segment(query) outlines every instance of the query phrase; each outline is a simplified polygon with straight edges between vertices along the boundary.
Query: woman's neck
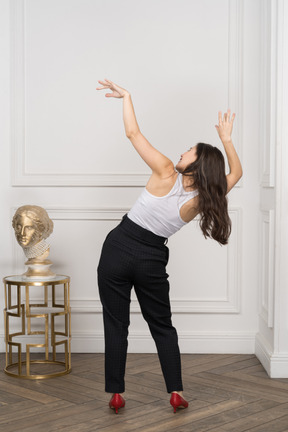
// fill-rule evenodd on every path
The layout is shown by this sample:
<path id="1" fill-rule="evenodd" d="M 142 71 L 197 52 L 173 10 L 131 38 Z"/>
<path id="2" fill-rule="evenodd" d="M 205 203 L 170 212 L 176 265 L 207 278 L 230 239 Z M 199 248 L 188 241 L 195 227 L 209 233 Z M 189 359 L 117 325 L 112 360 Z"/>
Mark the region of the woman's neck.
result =
<path id="1" fill-rule="evenodd" d="M 198 189 L 193 185 L 193 180 L 192 176 L 182 175 L 181 173 L 182 177 L 182 184 L 185 191 L 188 192 Z"/>

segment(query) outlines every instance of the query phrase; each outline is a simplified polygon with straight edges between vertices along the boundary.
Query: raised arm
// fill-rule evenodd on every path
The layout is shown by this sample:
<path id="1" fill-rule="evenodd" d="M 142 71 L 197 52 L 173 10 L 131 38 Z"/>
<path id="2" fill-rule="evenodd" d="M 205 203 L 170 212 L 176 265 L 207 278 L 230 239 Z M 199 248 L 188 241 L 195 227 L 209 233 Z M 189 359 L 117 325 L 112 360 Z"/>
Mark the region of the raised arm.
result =
<path id="1" fill-rule="evenodd" d="M 242 176 L 242 168 L 241 163 L 238 156 L 233 144 L 231 137 L 232 134 L 233 124 L 235 118 L 235 114 L 234 112 L 230 120 L 230 116 L 231 112 L 228 108 L 227 113 L 224 114 L 222 120 L 222 114 L 219 110 L 218 117 L 218 125 L 215 126 L 217 130 L 219 136 L 223 144 L 227 156 L 230 173 L 226 176 L 227 180 L 227 193 L 232 189 Z"/>
<path id="2" fill-rule="evenodd" d="M 151 168 L 152 172 L 162 177 L 169 175 L 170 173 L 174 171 L 174 166 L 171 160 L 164 155 L 152 146 L 146 138 L 142 134 L 138 125 L 130 93 L 109 80 L 106 79 L 102 81 L 97 81 L 103 86 L 97 88 L 97 90 L 110 89 L 113 93 L 107 93 L 105 97 L 123 98 L 123 117 L 126 135 L 129 139 L 138 153 L 150 168 Z"/>

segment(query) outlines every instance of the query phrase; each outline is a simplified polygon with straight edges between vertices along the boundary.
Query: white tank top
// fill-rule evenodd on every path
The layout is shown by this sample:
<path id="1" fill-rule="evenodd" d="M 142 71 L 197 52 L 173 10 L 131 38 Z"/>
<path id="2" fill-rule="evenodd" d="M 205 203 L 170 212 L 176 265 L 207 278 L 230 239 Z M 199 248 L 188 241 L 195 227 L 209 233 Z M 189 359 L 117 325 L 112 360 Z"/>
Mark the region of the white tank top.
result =
<path id="1" fill-rule="evenodd" d="M 198 191 L 196 190 L 188 192 L 185 191 L 182 182 L 182 174 L 178 173 L 176 181 L 173 187 L 167 195 L 160 197 L 155 196 L 148 192 L 146 188 L 145 188 L 128 214 L 129 219 L 144 228 L 159 236 L 167 238 L 176 232 L 185 225 L 188 223 L 183 221 L 180 215 L 180 209 L 186 202 L 198 195 Z"/>

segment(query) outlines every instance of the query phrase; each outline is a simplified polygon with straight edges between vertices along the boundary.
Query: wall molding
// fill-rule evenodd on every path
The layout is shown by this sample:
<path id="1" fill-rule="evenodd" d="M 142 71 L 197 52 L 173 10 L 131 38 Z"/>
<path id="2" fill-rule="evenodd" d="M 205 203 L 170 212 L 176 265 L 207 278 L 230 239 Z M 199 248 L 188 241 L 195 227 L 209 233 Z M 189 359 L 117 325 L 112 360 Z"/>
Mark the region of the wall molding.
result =
<path id="1" fill-rule="evenodd" d="M 243 110 L 243 18 L 244 10 L 243 12 L 244 5 L 242 0 L 229 0 L 228 4 L 229 10 L 229 27 L 228 42 L 229 46 L 228 61 L 228 107 L 235 107 L 235 111 L 237 114 L 237 120 L 233 126 L 233 141 L 237 149 L 240 160 L 243 160 L 242 155 L 243 154 L 242 150 Z M 235 186 L 236 187 L 243 187 L 243 176 Z"/>
<path id="2" fill-rule="evenodd" d="M 240 354 L 249 353 L 254 354 L 255 340 L 255 333 L 251 332 L 184 332 L 178 332 L 178 337 L 181 353 L 219 353 L 223 354 L 231 353 Z M 72 335 L 72 348 L 73 352 L 84 352 L 82 350 L 90 346 L 93 352 L 104 352 L 104 338 L 102 332 L 98 332 L 95 334 L 85 334 L 85 337 L 82 333 Z M 155 344 L 149 332 L 137 332 L 129 331 L 129 345 L 128 352 L 147 353 L 156 353 Z M 82 341 L 83 335 L 85 343 Z"/>
<path id="3" fill-rule="evenodd" d="M 260 227 L 261 231 L 260 236 L 260 247 L 259 254 L 260 252 L 259 283 L 259 289 L 260 293 L 259 300 L 259 314 L 269 328 L 273 328 L 274 324 L 274 284 L 275 262 L 275 254 L 274 243 L 275 233 L 274 235 L 275 227 L 275 210 L 261 210 L 261 218 Z"/>
<path id="4" fill-rule="evenodd" d="M 255 333 L 251 332 L 226 332 L 221 331 L 209 332 L 178 332 L 179 345 L 182 354 L 186 353 L 190 354 L 194 353 L 221 354 L 254 354 L 255 340 Z M 104 353 L 104 335 L 102 331 L 96 332 L 74 332 L 72 327 L 72 332 L 71 349 L 72 353 Z M 156 353 L 156 349 L 155 344 L 149 331 L 143 332 L 139 332 L 129 331 L 128 342 L 129 340 L 128 353 Z M 5 352 L 4 334 L 0 334 L 0 352 Z M 73 358 L 72 360 L 72 369 L 73 367 Z M 36 348 L 34 352 L 38 352 Z"/>
<path id="5" fill-rule="evenodd" d="M 261 15 L 261 25 L 260 50 L 261 54 L 260 65 L 260 132 L 260 142 L 263 143 L 263 151 L 261 151 L 260 167 L 261 177 L 261 186 L 264 188 L 271 188 L 275 186 L 275 162 L 277 126 L 277 117 L 276 113 L 277 105 L 277 0 L 263 0 L 260 5 Z"/>
<path id="6" fill-rule="evenodd" d="M 26 24 L 25 19 L 25 0 L 11 0 L 10 4 L 11 10 L 11 121 L 12 127 L 11 132 L 12 150 L 12 186 L 67 186 L 71 187 L 80 186 L 143 186 L 148 182 L 149 174 L 128 172 L 124 173 L 53 173 L 33 173 L 26 170 L 25 161 L 28 156 L 27 151 L 25 131 L 25 84 L 26 80 L 25 75 L 26 68 L 25 47 Z M 240 158 L 242 154 L 242 106 L 243 46 L 243 0 L 230 0 L 228 17 L 229 21 L 229 33 L 226 40 L 229 45 L 228 64 L 228 106 L 235 107 L 235 111 L 239 114 L 238 119 L 235 125 L 233 134 Z M 242 180 L 235 186 L 241 188 Z"/>
<path id="7" fill-rule="evenodd" d="M 171 304 L 172 312 L 181 314 L 186 313 L 193 314 L 197 313 L 206 314 L 239 314 L 241 307 L 241 270 L 242 262 L 241 258 L 242 252 L 241 242 L 242 236 L 242 219 L 241 208 L 235 207 L 230 207 L 229 212 L 235 233 L 232 240 L 227 246 L 227 295 L 223 298 L 201 298 L 193 299 L 189 298 L 177 299 L 171 298 Z M 58 220 L 71 221 L 120 221 L 128 209 L 123 207 L 119 208 L 67 207 L 45 206 L 50 218 L 54 221 Z M 82 314 L 101 313 L 102 309 L 99 299 L 95 298 L 73 298 L 71 302 L 72 313 Z M 13 250 L 14 254 L 13 259 L 15 269 L 20 269 L 23 262 L 23 254 L 21 249 L 17 244 L 15 247 L 15 239 L 13 239 Z M 137 300 L 131 300 L 131 313 L 141 313 Z M 10 214 L 15 213 L 17 207 L 13 207 Z M 198 223 L 199 219 L 197 217 L 192 223 Z"/>
<path id="8" fill-rule="evenodd" d="M 283 355 L 287 355 L 288 349 L 288 327 L 287 323 L 288 303 L 288 294 L 287 290 L 288 282 L 288 233 L 287 216 L 288 198 L 287 194 L 288 186 L 288 174 L 287 170 L 288 158 L 288 127 L 287 123 L 288 109 L 288 33 L 287 29 L 288 25 L 288 5 L 286 0 L 277 0 L 278 14 L 276 23 L 278 32 L 278 45 L 277 68 L 278 75 L 277 100 L 277 112 L 275 116 L 277 119 L 277 146 L 275 202 L 275 261 L 275 308 L 274 353 Z M 272 367 L 275 356 L 273 354 L 272 361 Z M 286 378 L 287 374 L 288 366 L 286 366 Z M 282 363 L 281 356 L 279 368 Z M 283 370 L 283 378 L 285 373 Z"/>

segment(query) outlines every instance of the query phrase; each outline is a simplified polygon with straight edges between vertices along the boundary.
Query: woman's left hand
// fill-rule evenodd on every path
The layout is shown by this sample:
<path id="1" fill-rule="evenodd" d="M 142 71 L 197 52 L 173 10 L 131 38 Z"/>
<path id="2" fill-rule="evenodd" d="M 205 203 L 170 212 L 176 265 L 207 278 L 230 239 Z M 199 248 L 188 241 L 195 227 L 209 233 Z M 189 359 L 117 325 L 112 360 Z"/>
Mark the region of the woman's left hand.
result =
<path id="1" fill-rule="evenodd" d="M 220 110 L 218 113 L 218 125 L 215 125 L 217 131 L 220 138 L 222 142 L 227 142 L 231 140 L 232 131 L 233 127 L 233 123 L 236 115 L 233 112 L 231 119 L 230 118 L 231 110 L 229 109 L 228 108 L 227 113 L 224 113 L 223 118 L 222 120 L 222 113 Z"/>
<path id="2" fill-rule="evenodd" d="M 102 81 L 101 80 L 97 81 L 103 86 L 101 87 L 96 88 L 96 90 L 110 89 L 113 92 L 105 94 L 106 97 L 123 98 L 125 95 L 129 95 L 129 92 L 126 90 L 117 85 L 111 81 L 107 79 L 106 79 Z"/>

